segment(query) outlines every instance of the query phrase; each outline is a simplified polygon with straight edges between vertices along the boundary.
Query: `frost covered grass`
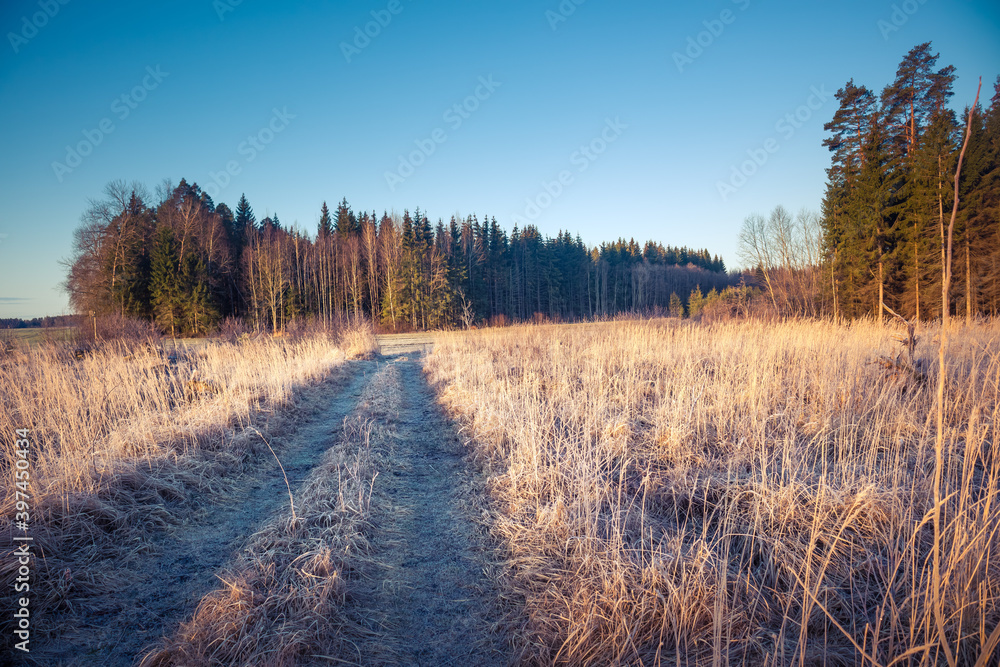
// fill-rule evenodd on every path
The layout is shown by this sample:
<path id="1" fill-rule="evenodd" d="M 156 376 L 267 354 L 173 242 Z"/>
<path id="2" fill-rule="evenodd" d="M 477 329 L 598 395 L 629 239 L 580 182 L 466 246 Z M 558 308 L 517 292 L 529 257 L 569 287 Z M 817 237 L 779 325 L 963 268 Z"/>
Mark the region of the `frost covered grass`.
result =
<path id="1" fill-rule="evenodd" d="M 525 662 L 544 664 L 843 664 L 847 665 L 940 664 L 945 641 L 962 664 L 995 664 L 1000 616 L 1000 460 L 994 449 L 1000 424 L 1000 326 L 992 322 L 954 330 L 947 368 L 942 530 L 937 542 L 932 527 L 937 360 L 933 329 L 921 331 L 914 373 L 888 371 L 884 360 L 899 351 L 891 330 L 863 321 L 848 326 L 814 322 L 690 325 L 667 321 L 560 327 L 517 327 L 440 336 L 426 367 L 448 407 L 464 422 L 471 446 L 490 471 L 493 509 L 489 520 L 510 561 L 501 583 L 518 608 L 517 651 Z M 942 562 L 942 586 L 932 592 L 931 554 L 937 549 Z M 944 608 L 944 636 L 938 635 L 932 615 L 936 599 Z"/>

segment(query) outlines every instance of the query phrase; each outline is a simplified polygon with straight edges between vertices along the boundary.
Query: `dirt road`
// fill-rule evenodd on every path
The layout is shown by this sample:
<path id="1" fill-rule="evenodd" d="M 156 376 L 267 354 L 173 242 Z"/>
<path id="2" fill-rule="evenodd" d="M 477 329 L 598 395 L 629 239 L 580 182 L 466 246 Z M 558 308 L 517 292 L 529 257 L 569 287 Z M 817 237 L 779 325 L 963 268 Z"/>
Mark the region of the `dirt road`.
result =
<path id="1" fill-rule="evenodd" d="M 403 334 L 384 334 L 375 336 L 381 349 L 381 354 L 386 357 L 415 353 L 429 353 L 433 348 L 435 333 L 407 333 Z"/>
<path id="2" fill-rule="evenodd" d="M 475 665 L 479 667 L 507 664 L 502 638 L 493 631 L 499 614 L 494 602 L 498 597 L 483 570 L 496 566 L 486 540 L 473 521 L 477 499 L 483 492 L 463 458 L 462 446 L 423 375 L 418 356 L 398 354 L 389 359 L 399 370 L 400 399 L 394 421 L 396 432 L 390 457 L 391 469 L 376 481 L 372 503 L 379 537 L 376 546 L 379 564 L 371 599 L 384 633 L 383 642 L 389 652 L 365 656 L 362 664 L 381 664 L 387 660 L 400 665 Z M 427 343 L 419 340 L 396 344 L 410 349 Z"/>

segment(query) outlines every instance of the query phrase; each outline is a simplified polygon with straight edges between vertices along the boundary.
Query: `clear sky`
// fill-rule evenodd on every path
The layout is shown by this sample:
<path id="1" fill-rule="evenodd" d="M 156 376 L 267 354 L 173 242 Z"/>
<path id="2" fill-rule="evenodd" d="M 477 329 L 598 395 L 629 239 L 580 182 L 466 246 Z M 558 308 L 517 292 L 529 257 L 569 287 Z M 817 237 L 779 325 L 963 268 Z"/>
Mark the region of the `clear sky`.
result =
<path id="1" fill-rule="evenodd" d="M 928 0 L 843 2 L 730 0 L 695 3 L 593 0 L 375 0 L 367 2 L 268 2 L 264 0 L 187 0 L 95 3 L 84 0 L 5 0 L 0 7 L 0 147 L 0 316 L 35 316 L 68 312 L 60 260 L 70 255 L 71 234 L 88 202 L 112 179 L 139 180 L 153 189 L 166 178 L 196 182 L 230 208 L 245 191 L 259 218 L 276 211 L 282 222 L 314 233 L 321 203 L 346 197 L 355 210 L 425 210 L 432 221 L 457 213 L 495 216 L 509 232 L 516 221 L 531 221 L 549 236 L 567 228 L 591 245 L 621 237 L 706 248 L 736 266 L 736 234 L 745 215 L 775 207 L 819 209 L 828 159 L 822 127 L 837 109 L 831 94 L 851 78 L 880 92 L 909 48 L 927 40 L 958 73 L 955 108 L 971 103 L 979 74 L 988 100 L 1000 66 L 1000 10 L 995 2 Z M 755 154 L 768 159 L 723 196 L 718 185 Z"/>

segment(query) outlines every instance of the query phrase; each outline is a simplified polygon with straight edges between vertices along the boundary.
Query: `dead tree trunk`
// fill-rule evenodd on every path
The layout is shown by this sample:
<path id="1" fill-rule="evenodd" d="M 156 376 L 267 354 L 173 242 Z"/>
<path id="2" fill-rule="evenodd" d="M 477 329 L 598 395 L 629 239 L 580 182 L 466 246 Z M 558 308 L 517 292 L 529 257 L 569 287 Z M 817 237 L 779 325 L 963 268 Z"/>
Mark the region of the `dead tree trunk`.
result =
<path id="1" fill-rule="evenodd" d="M 959 156 L 954 179 L 954 189 L 955 193 L 952 213 L 947 231 L 946 244 L 943 237 L 942 253 L 945 261 L 942 270 L 942 327 L 940 337 L 937 397 L 937 429 L 935 445 L 934 498 L 933 521 L 934 539 L 932 565 L 932 581 L 933 609 L 938 640 L 943 650 L 950 667 L 955 667 L 956 660 L 945 633 L 945 614 L 941 593 L 941 553 L 943 549 L 941 527 L 942 482 L 944 437 L 944 395 L 946 368 L 947 339 L 949 327 L 949 292 L 952 274 L 952 246 L 954 227 L 959 205 L 959 189 L 961 169 L 971 132 L 972 118 L 978 103 L 981 79 L 974 104 L 970 109 L 962 149 Z"/>

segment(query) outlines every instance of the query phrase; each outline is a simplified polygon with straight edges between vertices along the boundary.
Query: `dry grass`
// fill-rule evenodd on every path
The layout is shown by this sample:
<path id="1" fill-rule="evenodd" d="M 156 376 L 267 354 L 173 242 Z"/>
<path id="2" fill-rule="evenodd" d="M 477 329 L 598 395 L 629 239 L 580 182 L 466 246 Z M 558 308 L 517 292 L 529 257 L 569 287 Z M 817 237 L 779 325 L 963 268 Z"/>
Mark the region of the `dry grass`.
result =
<path id="1" fill-rule="evenodd" d="M 4 343 L 12 343 L 16 346 L 27 346 L 58 342 L 68 342 L 73 341 L 77 333 L 75 327 L 52 327 L 46 328 L 4 329 L 0 329 L 0 340 Z M 10 346 L 2 346 L 5 348 Z"/>
<path id="2" fill-rule="evenodd" d="M 378 351 L 378 346 L 376 342 L 374 329 L 368 321 L 361 321 L 345 331 L 341 339 L 341 346 L 348 359 L 373 359 Z"/>
<path id="3" fill-rule="evenodd" d="M 265 432 L 278 410 L 293 407 L 295 391 L 334 372 L 346 359 L 339 338 L 323 335 L 292 341 L 253 340 L 207 344 L 191 352 L 168 354 L 153 344 L 130 348 L 108 344 L 88 351 L 80 360 L 69 345 L 46 345 L 21 349 L 0 359 L 0 469 L 6 479 L 13 479 L 15 428 L 31 429 L 30 493 L 31 533 L 38 558 L 33 569 L 32 618 L 42 617 L 53 608 L 74 609 L 74 600 L 118 586 L 118 575 L 107 564 L 125 560 L 144 548 L 151 530 L 177 522 L 177 513 L 197 495 L 225 492 L 226 481 L 249 462 L 270 454 L 254 432 Z M 11 545 L 15 504 L 13 484 L 4 484 L 0 512 L 5 519 L 2 542 Z M 0 582 L 5 587 L 12 585 L 17 559 L 6 558 L 0 565 Z M 370 349 L 375 347 L 374 337 L 368 336 Z M 106 567 L 91 567 L 102 560 Z"/>
<path id="4" fill-rule="evenodd" d="M 850 326 L 805 322 L 780 324 L 739 323 L 708 326 L 624 323 L 597 327 L 525 327 L 442 336 L 426 367 L 446 402 L 465 422 L 474 448 L 491 469 L 492 530 L 506 547 L 511 566 L 501 584 L 522 611 L 516 641 L 524 662 L 540 664 L 610 664 L 897 665 L 942 663 L 942 639 L 957 653 L 959 664 L 997 664 L 993 633 L 1000 618 L 1000 458 L 993 452 L 1000 423 L 1000 326 L 994 323 L 954 332 L 948 369 L 942 555 L 945 638 L 936 635 L 931 574 L 935 417 L 932 388 L 938 376 L 931 333 L 926 331 L 915 355 L 929 379 L 889 372 L 877 360 L 895 353 L 891 332 L 864 321 Z"/>
<path id="5" fill-rule="evenodd" d="M 387 406 L 398 403 L 399 388 L 396 368 L 388 366 L 378 373 L 362 395 L 358 410 L 345 421 L 342 435 L 296 494 L 294 506 L 272 520 L 251 538 L 250 545 L 220 577 L 226 586 L 204 597 L 193 617 L 163 647 L 147 655 L 142 664 L 146 667 L 177 665 L 295 665 L 304 659 L 354 663 L 361 656 L 359 644 L 370 641 L 374 634 L 345 611 L 346 600 L 372 557 L 369 541 L 372 487 L 390 430 L 385 419 Z"/>

